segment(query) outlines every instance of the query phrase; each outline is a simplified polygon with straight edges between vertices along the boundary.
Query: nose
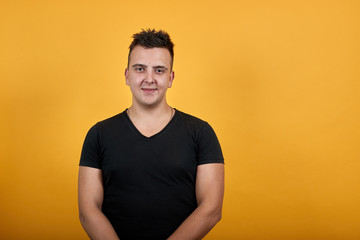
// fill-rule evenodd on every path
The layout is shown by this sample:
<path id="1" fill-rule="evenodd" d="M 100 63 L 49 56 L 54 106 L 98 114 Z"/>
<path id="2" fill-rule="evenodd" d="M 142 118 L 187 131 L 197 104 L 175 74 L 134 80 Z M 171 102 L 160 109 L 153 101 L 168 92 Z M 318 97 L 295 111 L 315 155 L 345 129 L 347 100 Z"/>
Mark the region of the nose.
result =
<path id="1" fill-rule="evenodd" d="M 148 71 L 145 77 L 144 82 L 150 84 L 154 83 L 155 82 L 154 78 L 154 74 L 153 71 Z"/>

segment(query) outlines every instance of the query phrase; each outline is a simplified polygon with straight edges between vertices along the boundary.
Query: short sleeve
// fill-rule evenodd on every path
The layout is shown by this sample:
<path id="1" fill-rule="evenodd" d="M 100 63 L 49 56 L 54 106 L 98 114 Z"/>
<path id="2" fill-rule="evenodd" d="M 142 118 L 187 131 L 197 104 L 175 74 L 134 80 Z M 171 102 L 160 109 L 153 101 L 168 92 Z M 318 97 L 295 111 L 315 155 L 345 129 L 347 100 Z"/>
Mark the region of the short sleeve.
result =
<path id="1" fill-rule="evenodd" d="M 198 149 L 197 158 L 197 163 L 198 165 L 202 164 L 211 163 L 224 163 L 224 160 L 220 144 L 216 135 L 214 131 L 210 125 L 206 122 L 205 122 L 203 126 L 201 128 L 198 136 L 197 151 Z"/>
<path id="2" fill-rule="evenodd" d="M 84 141 L 80 159 L 80 163 L 79 166 L 85 166 L 102 169 L 101 168 L 101 149 L 99 135 L 97 124 L 95 124 L 88 132 Z"/>

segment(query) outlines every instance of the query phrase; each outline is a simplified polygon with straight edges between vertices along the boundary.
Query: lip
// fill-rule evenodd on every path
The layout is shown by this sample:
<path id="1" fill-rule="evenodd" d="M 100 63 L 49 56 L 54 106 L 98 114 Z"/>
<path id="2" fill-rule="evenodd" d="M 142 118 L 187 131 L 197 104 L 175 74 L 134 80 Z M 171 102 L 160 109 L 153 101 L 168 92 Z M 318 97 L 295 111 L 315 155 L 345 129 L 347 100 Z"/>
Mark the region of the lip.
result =
<path id="1" fill-rule="evenodd" d="M 158 89 L 154 88 L 142 88 L 140 89 L 146 93 L 153 93 Z"/>

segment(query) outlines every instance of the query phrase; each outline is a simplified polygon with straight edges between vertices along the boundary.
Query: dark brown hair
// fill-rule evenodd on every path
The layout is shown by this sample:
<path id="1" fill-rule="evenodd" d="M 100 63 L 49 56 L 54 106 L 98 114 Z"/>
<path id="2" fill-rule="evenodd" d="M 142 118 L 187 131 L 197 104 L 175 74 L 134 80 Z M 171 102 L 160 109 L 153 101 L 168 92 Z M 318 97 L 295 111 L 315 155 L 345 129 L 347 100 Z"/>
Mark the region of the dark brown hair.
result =
<path id="1" fill-rule="evenodd" d="M 154 29 L 147 28 L 149 29 L 142 29 L 142 31 L 133 35 L 133 40 L 129 47 L 128 62 L 128 66 L 129 68 L 130 56 L 130 55 L 135 46 L 139 45 L 146 48 L 153 48 L 157 47 L 161 48 L 165 48 L 169 50 L 171 57 L 171 68 L 172 70 L 173 63 L 174 53 L 173 49 L 174 45 L 170 38 L 169 34 L 166 32 L 162 30 L 157 31 Z"/>

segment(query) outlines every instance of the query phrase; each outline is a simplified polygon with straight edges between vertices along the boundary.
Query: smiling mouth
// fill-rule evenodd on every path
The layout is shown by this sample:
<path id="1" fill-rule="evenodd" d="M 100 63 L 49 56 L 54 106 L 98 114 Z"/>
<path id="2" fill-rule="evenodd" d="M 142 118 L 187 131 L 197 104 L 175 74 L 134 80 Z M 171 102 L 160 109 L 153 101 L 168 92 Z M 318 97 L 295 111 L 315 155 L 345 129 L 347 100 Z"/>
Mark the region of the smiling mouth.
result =
<path id="1" fill-rule="evenodd" d="M 147 93 L 152 93 L 156 91 L 158 89 L 154 88 L 141 88 L 141 90 Z"/>

